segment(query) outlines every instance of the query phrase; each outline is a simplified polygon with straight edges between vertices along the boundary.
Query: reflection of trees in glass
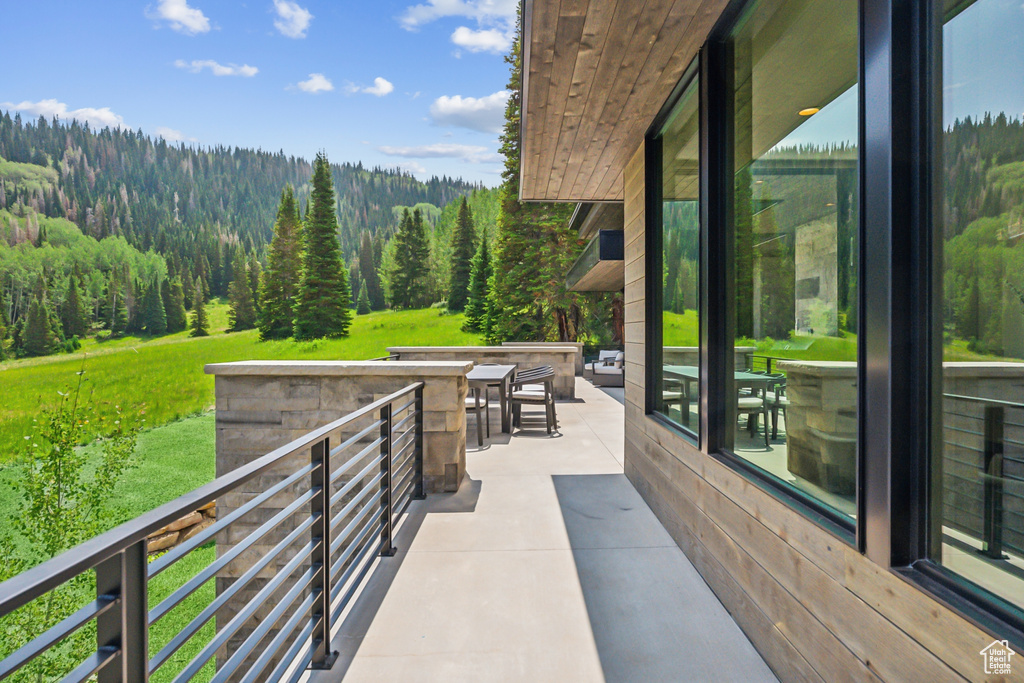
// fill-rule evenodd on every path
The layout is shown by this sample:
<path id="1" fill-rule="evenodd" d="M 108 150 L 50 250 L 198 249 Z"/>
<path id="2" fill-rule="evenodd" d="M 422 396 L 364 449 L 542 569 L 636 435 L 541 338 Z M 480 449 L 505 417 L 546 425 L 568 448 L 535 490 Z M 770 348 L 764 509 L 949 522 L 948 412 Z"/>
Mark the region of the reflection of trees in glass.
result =
<path id="1" fill-rule="evenodd" d="M 695 310 L 697 306 L 698 283 L 699 231 L 698 202 L 694 201 L 663 202 L 663 294 L 663 310 L 681 314 L 688 310 Z"/>
<path id="2" fill-rule="evenodd" d="M 736 325 L 735 334 L 737 338 L 749 338 L 753 336 L 753 311 L 754 273 L 753 264 L 752 178 L 749 166 L 738 171 L 735 178 L 734 226 L 736 243 L 735 248 Z"/>
<path id="3" fill-rule="evenodd" d="M 795 273 L 793 241 L 792 236 L 779 231 L 775 213 L 775 206 L 771 201 L 769 189 L 765 185 L 762 189 L 760 205 L 768 207 L 755 216 L 757 236 L 762 241 L 757 245 L 756 258 L 761 280 L 760 295 L 761 337 L 787 338 L 794 325 L 795 315 Z"/>

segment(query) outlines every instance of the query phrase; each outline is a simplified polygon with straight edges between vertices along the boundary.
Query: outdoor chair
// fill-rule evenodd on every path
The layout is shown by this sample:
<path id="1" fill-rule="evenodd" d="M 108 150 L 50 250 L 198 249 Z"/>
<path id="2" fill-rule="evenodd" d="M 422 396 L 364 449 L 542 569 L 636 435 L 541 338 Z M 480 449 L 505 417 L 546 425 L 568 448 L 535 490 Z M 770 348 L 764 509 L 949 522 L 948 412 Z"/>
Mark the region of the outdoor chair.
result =
<path id="1" fill-rule="evenodd" d="M 685 387 L 683 382 L 676 380 L 664 379 L 663 383 L 662 398 L 662 402 L 666 415 L 670 415 L 671 405 L 677 405 L 680 412 L 680 418 L 685 423 L 689 423 L 689 410 L 683 406 L 688 406 L 689 402 L 686 398 Z"/>
<path id="2" fill-rule="evenodd" d="M 786 420 L 789 401 L 786 395 L 786 376 L 780 373 L 769 373 L 770 376 L 777 379 L 770 390 L 765 394 L 765 398 L 771 412 L 772 424 L 772 439 L 778 439 L 778 421 L 780 409 L 781 410 L 784 423 Z"/>
<path id="3" fill-rule="evenodd" d="M 623 351 L 605 352 L 601 352 L 603 358 L 591 364 L 592 381 L 595 386 L 624 387 L 624 363 L 625 359 Z M 609 353 L 613 355 L 604 355 Z"/>
<path id="4" fill-rule="evenodd" d="M 490 406 L 488 398 L 488 393 L 486 389 L 482 392 L 478 387 L 472 390 L 472 396 L 467 396 L 465 403 L 467 414 L 471 412 L 475 413 L 478 442 L 479 447 L 483 446 L 485 423 L 487 437 L 490 438 Z"/>
<path id="5" fill-rule="evenodd" d="M 522 427 L 522 420 L 521 411 L 524 404 L 545 406 L 545 417 L 547 433 L 550 434 L 558 428 L 555 407 L 553 383 L 555 376 L 552 366 L 542 366 L 516 373 L 511 385 L 511 402 L 513 413 L 513 422 L 515 426 Z"/>
<path id="6" fill-rule="evenodd" d="M 747 415 L 748 419 L 748 428 L 751 438 L 756 434 L 759 418 L 763 417 L 764 421 L 764 431 L 765 445 L 766 449 L 770 447 L 769 442 L 769 435 L 768 422 L 769 416 L 768 405 L 764 397 L 750 394 L 740 393 L 737 398 L 737 412 L 738 416 Z"/>

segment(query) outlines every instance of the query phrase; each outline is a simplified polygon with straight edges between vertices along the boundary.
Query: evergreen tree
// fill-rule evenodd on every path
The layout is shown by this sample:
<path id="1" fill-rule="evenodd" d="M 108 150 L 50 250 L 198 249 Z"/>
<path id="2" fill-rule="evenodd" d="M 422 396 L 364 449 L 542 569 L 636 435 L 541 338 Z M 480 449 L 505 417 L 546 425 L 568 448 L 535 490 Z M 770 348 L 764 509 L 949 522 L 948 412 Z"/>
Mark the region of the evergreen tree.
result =
<path id="1" fill-rule="evenodd" d="M 76 337 L 83 338 L 87 331 L 87 313 L 83 304 L 81 292 L 81 283 L 77 268 L 68 279 L 68 288 L 61 311 L 61 322 L 64 334 L 66 338 Z"/>
<path id="2" fill-rule="evenodd" d="M 167 319 L 161 289 L 161 280 L 155 280 L 147 289 L 143 301 L 143 320 L 146 333 L 152 336 L 164 335 L 167 331 Z"/>
<path id="3" fill-rule="evenodd" d="M 735 286 L 736 308 L 735 334 L 736 338 L 752 338 L 754 333 L 753 326 L 753 289 L 754 267 L 753 208 L 752 176 L 748 166 L 737 173 L 735 179 L 735 214 L 734 218 L 735 232 Z"/>
<path id="4" fill-rule="evenodd" d="M 395 242 L 394 258 L 389 279 L 391 284 L 391 305 L 396 308 L 419 308 L 429 304 L 428 280 L 430 251 L 420 209 L 416 209 L 410 216 L 407 208 L 403 213 L 402 221 L 394 238 Z"/>
<path id="5" fill-rule="evenodd" d="M 473 259 L 468 291 L 468 300 L 465 310 L 465 321 L 463 329 L 472 332 L 485 332 L 487 320 L 490 316 L 489 287 L 493 274 L 487 237 L 485 233 Z"/>
<path id="6" fill-rule="evenodd" d="M 36 286 L 20 337 L 22 353 L 27 356 L 44 356 L 55 352 L 58 348 L 59 340 L 51 324 L 51 318 L 47 303 L 46 288 L 42 275 L 37 278 Z"/>
<path id="7" fill-rule="evenodd" d="M 209 324 L 205 308 L 205 303 L 203 295 L 204 288 L 204 284 L 201 279 L 196 282 L 194 290 L 190 328 L 190 337 L 203 337 L 209 335 Z"/>
<path id="8" fill-rule="evenodd" d="M 297 297 L 295 303 L 294 337 L 299 340 L 346 336 L 351 322 L 351 296 L 346 269 L 343 262 L 337 235 L 338 223 L 335 211 L 335 198 L 330 167 L 325 154 L 319 153 L 314 163 L 310 204 L 306 223 L 303 228 L 304 245 Z"/>
<path id="9" fill-rule="evenodd" d="M 274 233 L 267 258 L 267 267 L 262 276 L 259 297 L 262 306 L 257 320 L 261 340 L 287 338 L 292 334 L 294 315 L 293 305 L 298 289 L 298 278 L 302 261 L 301 225 L 292 187 L 288 186 L 282 193 Z"/>
<path id="10" fill-rule="evenodd" d="M 129 313 L 126 298 L 123 292 L 123 287 L 114 277 L 111 282 L 110 302 L 111 318 L 110 327 L 112 335 L 117 336 L 122 334 L 127 330 L 129 323 Z"/>
<path id="11" fill-rule="evenodd" d="M 370 301 L 367 290 L 366 282 L 364 279 L 360 286 L 356 310 L 358 315 L 364 315 L 371 312 L 371 308 Z"/>
<path id="12" fill-rule="evenodd" d="M 234 278 L 229 287 L 229 298 L 230 308 L 229 313 L 230 331 L 238 331 L 255 328 L 256 314 L 245 255 L 239 246 L 236 251 L 232 267 Z"/>
<path id="13" fill-rule="evenodd" d="M 8 352 L 7 350 L 8 344 L 7 340 L 10 326 L 7 314 L 7 308 L 3 301 L 0 301 L 0 361 L 8 359 Z"/>
<path id="14" fill-rule="evenodd" d="M 469 290 L 473 259 L 477 250 L 475 242 L 476 238 L 472 215 L 465 196 L 463 197 L 459 209 L 458 219 L 452 240 L 451 269 L 449 288 L 447 303 L 449 310 L 455 312 L 461 311 L 466 307 Z"/>
<path id="15" fill-rule="evenodd" d="M 492 281 L 489 293 L 491 309 L 491 329 L 487 336 L 489 343 L 499 343 L 506 340 L 543 341 L 550 335 L 561 341 L 576 341 L 583 315 L 578 294 L 566 292 L 564 278 L 567 267 L 581 250 L 581 245 L 567 228 L 572 206 L 566 205 L 518 202 L 519 189 L 522 58 L 521 53 L 522 29 L 520 16 L 515 39 L 510 53 L 505 60 L 510 66 L 508 89 L 511 93 L 507 101 L 501 151 L 505 158 Z"/>
<path id="16" fill-rule="evenodd" d="M 165 314 L 167 325 L 167 331 L 170 333 L 177 333 L 187 328 L 187 318 L 184 303 L 184 292 L 180 278 L 176 277 L 168 284 L 166 281 L 164 290 L 166 294 L 164 298 Z"/>
<path id="17" fill-rule="evenodd" d="M 183 294 L 183 303 L 186 310 L 191 310 L 191 305 L 194 295 L 194 280 L 191 273 L 187 272 L 186 271 L 185 276 L 182 280 Z"/>
<path id="18" fill-rule="evenodd" d="M 250 291 L 252 292 L 254 309 L 258 315 L 261 308 L 261 304 L 259 298 L 259 286 L 262 274 L 262 267 L 254 249 L 250 253 L 248 261 L 248 271 Z"/>
<path id="19" fill-rule="evenodd" d="M 368 231 L 364 231 L 361 237 L 359 257 L 359 271 L 361 280 L 365 283 L 371 308 L 376 311 L 384 308 L 385 303 L 378 270 L 379 266 L 376 261 L 372 239 Z"/>

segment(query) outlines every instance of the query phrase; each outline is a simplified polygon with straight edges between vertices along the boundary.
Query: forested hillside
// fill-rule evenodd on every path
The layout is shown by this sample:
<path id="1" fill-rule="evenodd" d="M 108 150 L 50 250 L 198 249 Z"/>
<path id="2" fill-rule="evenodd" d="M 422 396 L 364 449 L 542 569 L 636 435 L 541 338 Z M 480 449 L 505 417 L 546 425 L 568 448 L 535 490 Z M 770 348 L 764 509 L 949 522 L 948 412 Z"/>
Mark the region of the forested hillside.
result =
<path id="1" fill-rule="evenodd" d="M 84 125 L 39 119 L 32 123 L 6 113 L 0 115 L 0 207 L 21 215 L 20 206 L 26 206 L 45 216 L 69 218 L 87 235 L 98 239 L 117 234 L 142 251 L 152 248 L 161 253 L 189 253 L 210 235 L 219 235 L 259 251 L 270 240 L 281 188 L 293 184 L 300 207 L 308 200 L 312 163 L 302 158 L 252 149 L 173 145 L 160 138 L 153 139 L 139 131 L 107 128 L 97 132 Z M 349 164 L 332 164 L 342 248 L 346 256 L 357 252 L 361 231 L 375 232 L 397 223 L 392 207 L 428 203 L 440 208 L 479 186 L 445 177 L 422 182 L 403 171 Z"/>

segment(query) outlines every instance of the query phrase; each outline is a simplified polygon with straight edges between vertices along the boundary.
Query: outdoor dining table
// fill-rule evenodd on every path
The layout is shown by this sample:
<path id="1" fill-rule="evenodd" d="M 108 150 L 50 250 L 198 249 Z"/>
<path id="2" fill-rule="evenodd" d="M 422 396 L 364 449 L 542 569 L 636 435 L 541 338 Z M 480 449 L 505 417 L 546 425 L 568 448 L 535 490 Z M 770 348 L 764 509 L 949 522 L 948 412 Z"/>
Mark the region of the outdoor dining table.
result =
<path id="1" fill-rule="evenodd" d="M 665 378 L 678 381 L 683 388 L 682 395 L 682 414 L 688 421 L 690 397 L 690 384 L 699 381 L 699 370 L 698 366 L 664 365 L 663 374 Z M 778 380 L 770 376 L 743 371 L 734 371 L 734 382 L 737 389 L 749 388 L 767 391 Z"/>
<path id="2" fill-rule="evenodd" d="M 499 396 L 501 420 L 501 431 L 508 434 L 511 430 L 511 414 L 509 396 L 510 383 L 517 366 L 513 365 L 477 365 L 466 375 L 470 388 L 476 391 L 486 392 L 489 386 L 497 385 L 499 390 Z"/>

